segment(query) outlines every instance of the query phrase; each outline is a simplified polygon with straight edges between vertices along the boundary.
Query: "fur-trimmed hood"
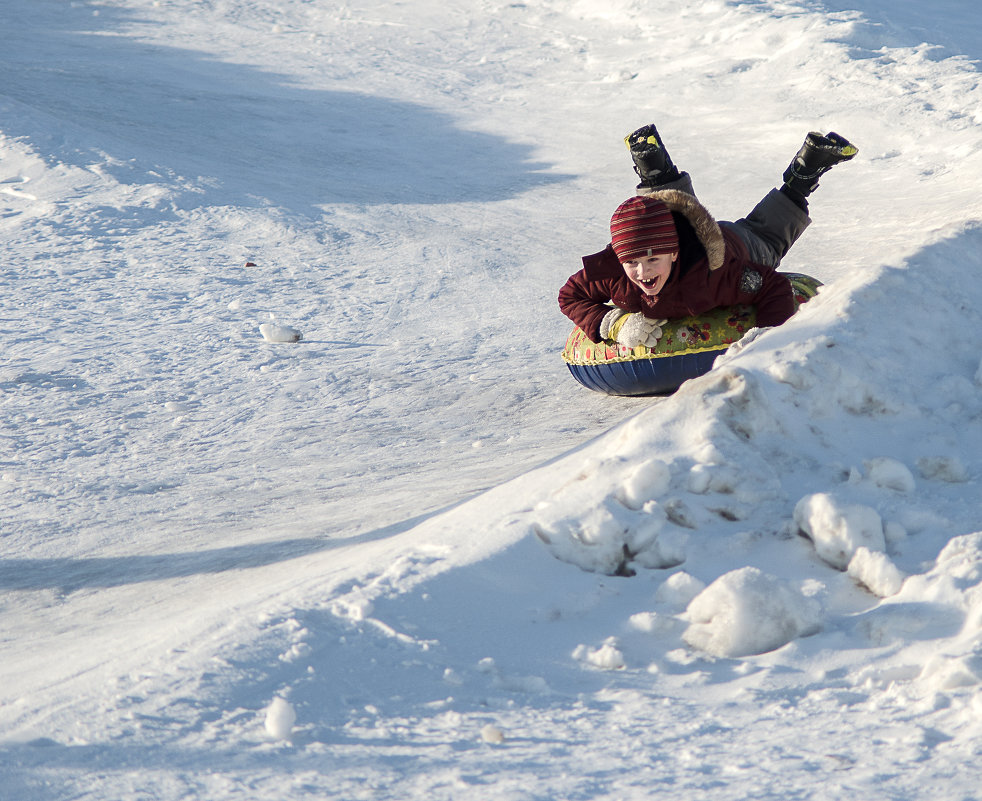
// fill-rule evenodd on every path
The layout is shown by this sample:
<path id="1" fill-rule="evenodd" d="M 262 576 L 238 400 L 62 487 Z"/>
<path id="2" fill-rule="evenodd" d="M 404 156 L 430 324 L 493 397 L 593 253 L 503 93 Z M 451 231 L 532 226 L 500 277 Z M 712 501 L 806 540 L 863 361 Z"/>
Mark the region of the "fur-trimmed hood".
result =
<path id="1" fill-rule="evenodd" d="M 717 270 L 723 265 L 725 254 L 725 242 L 719 225 L 709 211 L 690 193 L 677 189 L 645 189 L 638 189 L 638 194 L 661 201 L 674 213 L 682 215 L 689 222 L 706 253 L 709 271 Z"/>
<path id="2" fill-rule="evenodd" d="M 628 313 L 640 313 L 649 318 L 673 320 L 702 314 L 715 308 L 738 305 L 755 305 L 758 326 L 780 325 L 794 312 L 793 294 L 787 278 L 771 267 L 753 261 L 742 238 L 729 223 L 719 224 L 694 196 L 688 176 L 683 172 L 678 181 L 664 187 L 643 192 L 664 203 L 672 213 L 679 238 L 679 255 L 671 274 L 656 296 L 650 297 L 627 274 L 610 243 L 600 252 L 582 257 L 583 268 L 569 278 L 559 294 L 560 309 L 594 342 L 601 342 L 600 326 L 612 305 Z"/>

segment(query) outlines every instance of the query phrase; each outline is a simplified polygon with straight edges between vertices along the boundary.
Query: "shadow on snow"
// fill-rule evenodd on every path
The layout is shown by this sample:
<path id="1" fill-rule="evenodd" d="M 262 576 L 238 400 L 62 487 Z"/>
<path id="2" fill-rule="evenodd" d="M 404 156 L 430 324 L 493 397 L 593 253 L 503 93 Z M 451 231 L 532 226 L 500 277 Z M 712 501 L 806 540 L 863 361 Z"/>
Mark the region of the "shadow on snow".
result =
<path id="1" fill-rule="evenodd" d="M 322 537 L 296 538 L 188 552 L 104 557 L 16 558 L 0 559 L 0 591 L 31 591 L 54 589 L 66 594 L 83 589 L 100 589 L 163 580 L 258 568 L 324 551 L 358 545 L 396 535 L 409 530 L 430 517 L 439 515 L 459 504 L 449 506 L 351 537 L 340 538 Z"/>
<path id="2" fill-rule="evenodd" d="M 87 168 L 96 162 L 123 183 L 191 183 L 178 205 L 186 208 L 207 205 L 263 206 L 268 202 L 296 213 L 319 216 L 319 204 L 363 204 L 485 202 L 508 198 L 541 184 L 566 180 L 569 176 L 541 173 L 548 165 L 532 162 L 530 148 L 492 135 L 461 129 L 449 115 L 413 103 L 352 92 L 298 88 L 289 78 L 246 65 L 215 61 L 199 52 L 148 44 L 116 33 L 132 20 L 132 11 L 100 5 L 99 16 L 91 16 L 86 7 L 40 0 L 4 9 L 5 51 L 0 66 L 0 124 L 4 133 L 31 141 L 47 159 Z"/>

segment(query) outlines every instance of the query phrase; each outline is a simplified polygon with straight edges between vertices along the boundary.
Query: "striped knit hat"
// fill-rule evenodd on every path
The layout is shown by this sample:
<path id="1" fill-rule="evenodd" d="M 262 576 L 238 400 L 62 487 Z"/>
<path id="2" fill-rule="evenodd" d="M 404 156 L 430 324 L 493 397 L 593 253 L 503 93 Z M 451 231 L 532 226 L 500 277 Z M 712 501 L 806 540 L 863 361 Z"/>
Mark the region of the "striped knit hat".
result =
<path id="1" fill-rule="evenodd" d="M 677 231 L 669 208 L 662 201 L 644 196 L 636 196 L 625 201 L 617 208 L 612 217 L 610 225 L 612 246 L 621 264 L 645 256 L 678 252 L 679 248 Z"/>

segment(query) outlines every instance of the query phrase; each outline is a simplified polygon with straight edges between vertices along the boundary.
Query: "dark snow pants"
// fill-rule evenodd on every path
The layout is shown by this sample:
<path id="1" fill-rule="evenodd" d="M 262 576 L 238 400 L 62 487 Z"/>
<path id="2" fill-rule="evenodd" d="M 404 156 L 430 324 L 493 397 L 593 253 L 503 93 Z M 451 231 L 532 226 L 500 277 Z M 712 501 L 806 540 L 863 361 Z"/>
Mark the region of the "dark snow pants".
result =
<path id="1" fill-rule="evenodd" d="M 755 207 L 747 217 L 734 222 L 719 222 L 721 227 L 725 226 L 736 232 L 745 243 L 752 261 L 766 266 L 777 267 L 790 248 L 811 222 L 806 212 L 777 189 L 772 189 Z"/>
<path id="2" fill-rule="evenodd" d="M 772 189 L 754 208 L 747 217 L 734 222 L 720 221 L 718 225 L 732 229 L 745 244 L 752 262 L 776 268 L 790 248 L 811 222 L 807 213 L 777 189 Z M 658 189 L 678 189 L 696 197 L 689 174 L 684 172 L 678 180 L 658 187 Z"/>

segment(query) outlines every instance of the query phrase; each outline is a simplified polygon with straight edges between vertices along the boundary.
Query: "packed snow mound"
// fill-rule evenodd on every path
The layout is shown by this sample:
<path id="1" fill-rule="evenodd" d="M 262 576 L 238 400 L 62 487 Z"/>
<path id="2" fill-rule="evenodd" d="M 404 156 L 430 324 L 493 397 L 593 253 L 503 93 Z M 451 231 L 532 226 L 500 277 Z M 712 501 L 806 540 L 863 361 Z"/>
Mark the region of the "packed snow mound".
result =
<path id="1" fill-rule="evenodd" d="M 535 509 L 532 528 L 555 556 L 595 572 L 628 575 L 646 565 L 630 549 L 676 532 L 685 536 L 684 569 L 671 573 L 655 593 L 656 610 L 632 615 L 632 629 L 670 640 L 670 633 L 690 648 L 716 657 L 741 658 L 769 652 L 825 629 L 851 631 L 873 646 L 936 630 L 941 638 L 953 634 L 963 596 L 936 603 L 924 590 L 924 565 L 960 527 L 948 514 L 966 515 L 962 503 L 943 500 L 974 476 L 965 458 L 979 442 L 972 423 L 982 412 L 977 390 L 979 358 L 970 342 L 952 342 L 946 362 L 937 360 L 933 343 L 904 321 L 931 311 L 942 315 L 943 298 L 928 298 L 905 269 L 880 268 L 863 283 L 828 288 L 784 326 L 761 333 L 754 341 L 721 357 L 709 374 L 684 385 L 675 395 L 623 424 L 567 465 L 554 492 Z M 944 285 L 958 286 L 960 248 L 981 245 L 982 235 L 974 229 L 917 256 L 916 274 L 930 273 Z M 631 665 L 631 642 L 622 638 L 576 652 L 580 661 L 601 666 L 614 649 Z M 949 684 L 970 680 L 975 663 L 964 654 L 943 670 Z M 624 488 L 644 474 L 652 477 L 644 492 L 629 496 Z M 982 325 L 978 306 L 963 308 L 967 325 Z M 896 381 L 921 364 L 924 375 L 904 386 Z M 913 677 L 918 673 L 906 665 L 881 675 Z M 677 567 L 653 558 L 655 568 Z"/>
<path id="2" fill-rule="evenodd" d="M 668 489 L 670 480 L 668 466 L 653 458 L 634 465 L 615 459 L 586 462 L 571 481 L 536 506 L 532 528 L 535 534 L 557 558 L 587 570 L 614 575 L 632 575 L 634 565 L 646 568 L 668 568 L 684 562 L 687 534 L 669 521 L 669 514 L 658 500 Z M 571 500 L 576 498 L 575 513 L 570 514 Z M 580 513 L 580 504 L 589 506 L 585 514 Z"/>
<path id="3" fill-rule="evenodd" d="M 929 599 L 952 610 L 954 615 L 950 625 L 958 632 L 946 643 L 944 648 L 930 655 L 919 674 L 918 681 L 924 691 L 942 692 L 960 688 L 976 688 L 982 685 L 982 531 L 956 538 L 949 542 L 939 555 L 933 568 L 926 573 L 909 579 L 910 587 L 905 586 L 893 601 L 900 606 L 910 599 Z"/>
<path id="4" fill-rule="evenodd" d="M 859 618 L 856 629 L 874 646 L 908 644 L 891 673 L 909 677 L 921 698 L 935 699 L 949 693 L 982 687 L 982 531 L 953 538 L 945 546 L 926 572 L 907 577 L 899 591 Z M 883 673 L 872 666 L 867 675 L 875 678 Z"/>
<path id="5" fill-rule="evenodd" d="M 720 657 L 741 657 L 775 650 L 797 638 L 814 634 L 821 629 L 822 613 L 821 606 L 816 600 L 806 597 L 788 583 L 752 567 L 744 567 L 723 575 L 692 600 L 685 613 L 691 623 L 681 636 L 691 646 Z"/>
<path id="6" fill-rule="evenodd" d="M 794 508 L 794 521 L 802 532 L 812 540 L 819 556 L 831 566 L 844 571 L 860 547 L 879 552 L 886 550 L 882 519 L 873 508 L 857 504 L 847 504 L 829 493 L 817 493 L 802 498 Z"/>

